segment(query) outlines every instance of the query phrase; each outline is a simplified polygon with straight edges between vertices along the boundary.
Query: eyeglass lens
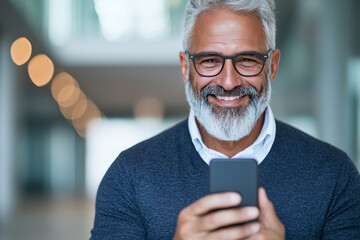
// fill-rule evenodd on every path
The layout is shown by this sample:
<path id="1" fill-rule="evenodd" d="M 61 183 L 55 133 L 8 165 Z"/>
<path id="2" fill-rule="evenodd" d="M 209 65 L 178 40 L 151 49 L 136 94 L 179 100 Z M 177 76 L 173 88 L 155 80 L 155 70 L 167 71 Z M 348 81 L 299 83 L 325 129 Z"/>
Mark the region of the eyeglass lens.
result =
<path id="1" fill-rule="evenodd" d="M 236 69 L 241 75 L 248 76 L 258 75 L 261 71 L 263 67 L 265 61 L 263 56 L 256 54 L 239 54 L 234 57 L 234 65 Z M 210 54 L 206 55 L 200 55 L 195 57 L 194 61 L 196 69 L 199 74 L 206 76 L 213 76 L 219 74 L 223 67 L 223 63 L 224 59 L 220 55 L 214 54 Z"/>

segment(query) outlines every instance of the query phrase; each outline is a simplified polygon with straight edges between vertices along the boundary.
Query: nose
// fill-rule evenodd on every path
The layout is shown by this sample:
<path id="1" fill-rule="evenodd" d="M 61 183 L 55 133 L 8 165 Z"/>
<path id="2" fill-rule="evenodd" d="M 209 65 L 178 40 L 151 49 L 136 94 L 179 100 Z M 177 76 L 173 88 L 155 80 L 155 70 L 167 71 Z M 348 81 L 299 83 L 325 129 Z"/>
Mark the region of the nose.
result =
<path id="1" fill-rule="evenodd" d="M 242 84 L 242 78 L 240 74 L 238 73 L 234 67 L 231 59 L 225 59 L 224 66 L 221 72 L 218 76 L 215 83 L 225 89 L 229 91 Z"/>

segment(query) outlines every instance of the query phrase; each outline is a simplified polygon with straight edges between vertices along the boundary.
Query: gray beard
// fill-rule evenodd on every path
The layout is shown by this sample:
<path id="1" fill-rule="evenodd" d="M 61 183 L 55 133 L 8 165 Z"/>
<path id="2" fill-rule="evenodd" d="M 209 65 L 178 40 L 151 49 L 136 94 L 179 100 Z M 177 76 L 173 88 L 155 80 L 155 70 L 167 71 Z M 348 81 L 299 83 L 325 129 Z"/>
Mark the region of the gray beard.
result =
<path id="1" fill-rule="evenodd" d="M 197 93 L 196 89 L 193 89 L 190 76 L 185 85 L 185 91 L 188 102 L 196 117 L 199 122 L 211 136 L 221 141 L 237 141 L 249 135 L 251 131 L 254 127 L 257 121 L 268 105 L 271 98 L 271 86 L 269 78 L 270 74 L 269 73 L 265 84 L 259 93 L 251 86 L 239 86 L 230 91 L 225 90 L 219 86 L 215 85 L 208 85 L 201 90 L 200 97 Z M 243 96 L 248 95 L 250 100 L 248 105 L 244 107 L 228 108 L 211 105 L 208 101 L 208 94 L 219 95 L 236 95 Z"/>

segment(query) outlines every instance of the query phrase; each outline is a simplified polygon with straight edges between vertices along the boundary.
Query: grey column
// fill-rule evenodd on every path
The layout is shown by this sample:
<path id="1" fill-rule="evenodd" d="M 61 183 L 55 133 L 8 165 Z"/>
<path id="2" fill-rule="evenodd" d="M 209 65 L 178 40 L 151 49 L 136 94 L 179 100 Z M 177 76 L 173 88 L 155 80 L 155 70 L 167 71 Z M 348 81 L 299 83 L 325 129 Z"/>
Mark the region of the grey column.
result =
<path id="1" fill-rule="evenodd" d="M 317 28 L 317 42 L 315 58 L 317 63 L 314 67 L 316 70 L 316 85 L 315 93 L 317 117 L 319 125 L 320 138 L 335 145 L 349 153 L 352 151 L 346 143 L 346 138 L 347 118 L 346 114 L 347 94 L 346 88 L 347 80 L 347 66 L 351 51 L 352 26 L 351 17 L 351 1 L 347 0 L 341 1 L 327 1 L 323 2 L 321 11 L 319 11 L 319 20 Z"/>
<path id="2" fill-rule="evenodd" d="M 14 168 L 15 162 L 14 146 L 15 132 L 15 82 L 16 80 L 14 75 L 16 65 L 11 61 L 10 54 L 10 47 L 11 43 L 8 38 L 0 33 L 0 223 L 1 225 L 5 224 L 14 206 L 15 196 Z"/>

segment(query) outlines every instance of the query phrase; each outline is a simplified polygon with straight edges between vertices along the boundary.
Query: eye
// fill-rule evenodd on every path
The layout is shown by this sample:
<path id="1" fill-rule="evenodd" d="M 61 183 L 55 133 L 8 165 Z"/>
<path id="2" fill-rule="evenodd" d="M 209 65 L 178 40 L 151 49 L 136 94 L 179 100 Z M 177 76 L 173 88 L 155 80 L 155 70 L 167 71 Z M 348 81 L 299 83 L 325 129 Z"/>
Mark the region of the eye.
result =
<path id="1" fill-rule="evenodd" d="M 216 63 L 221 62 L 221 59 L 218 58 L 213 56 L 204 56 L 206 57 L 202 57 L 199 59 L 201 63 Z"/>
<path id="2" fill-rule="evenodd" d="M 212 67 L 217 66 L 222 64 L 222 58 L 218 56 L 208 55 L 204 55 L 206 56 L 198 56 L 195 61 L 196 61 L 196 64 L 203 67 Z"/>
<path id="3" fill-rule="evenodd" d="M 236 61 L 239 62 L 243 62 L 256 63 L 260 63 L 261 61 L 262 60 L 255 56 L 241 56 L 237 58 Z"/>
<path id="4" fill-rule="evenodd" d="M 235 63 L 241 67 L 253 67 L 262 66 L 262 64 L 263 60 L 262 60 L 261 56 L 253 55 L 238 55 L 235 59 Z"/>
<path id="5" fill-rule="evenodd" d="M 256 62 L 254 59 L 250 58 L 241 58 L 240 61 L 243 62 L 247 62 L 251 63 L 252 62 Z"/>

